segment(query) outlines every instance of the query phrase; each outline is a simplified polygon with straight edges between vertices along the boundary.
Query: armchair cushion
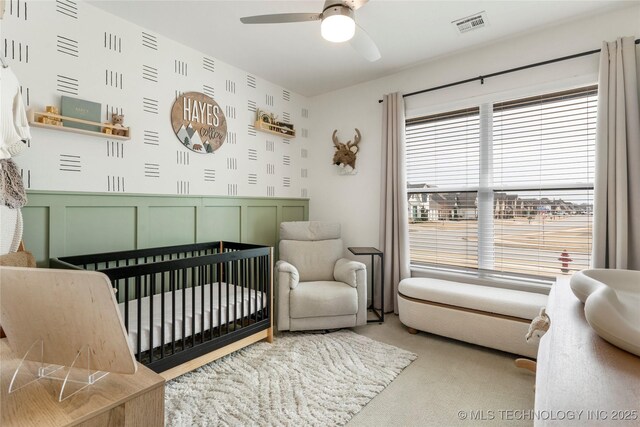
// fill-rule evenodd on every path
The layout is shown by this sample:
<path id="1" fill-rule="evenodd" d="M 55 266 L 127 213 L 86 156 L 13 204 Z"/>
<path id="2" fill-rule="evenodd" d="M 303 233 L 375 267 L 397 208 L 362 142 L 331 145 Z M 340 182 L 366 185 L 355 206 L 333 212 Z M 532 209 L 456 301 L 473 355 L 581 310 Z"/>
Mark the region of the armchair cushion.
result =
<path id="1" fill-rule="evenodd" d="M 336 263 L 334 269 L 334 277 L 336 281 L 343 282 L 355 288 L 357 287 L 357 274 L 358 270 L 365 270 L 366 266 L 362 263 L 344 258 L 340 258 Z"/>
<path id="2" fill-rule="evenodd" d="M 287 240 L 281 240 L 279 248 L 280 252 L 280 258 L 296 267 L 299 274 L 299 279 L 301 282 L 310 281 L 330 281 L 334 280 L 333 272 L 336 261 L 342 256 L 343 250 L 343 243 L 341 239 L 330 239 L 332 240 L 309 241 Z"/>
<path id="3" fill-rule="evenodd" d="M 290 318 L 304 318 L 349 315 L 355 315 L 358 310 L 358 295 L 356 289 L 342 282 L 330 281 L 313 281 L 311 282 L 300 282 L 296 289 L 291 291 L 289 296 L 290 314 Z"/>

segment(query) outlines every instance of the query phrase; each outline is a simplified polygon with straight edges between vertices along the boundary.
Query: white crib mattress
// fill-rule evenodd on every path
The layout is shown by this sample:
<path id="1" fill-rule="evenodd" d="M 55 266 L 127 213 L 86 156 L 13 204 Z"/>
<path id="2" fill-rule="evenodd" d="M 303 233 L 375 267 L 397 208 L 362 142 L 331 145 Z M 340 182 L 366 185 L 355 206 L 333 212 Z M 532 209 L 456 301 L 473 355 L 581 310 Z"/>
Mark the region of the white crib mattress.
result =
<path id="1" fill-rule="evenodd" d="M 183 294 L 182 289 L 175 291 L 175 323 L 172 323 L 172 292 L 165 292 L 164 325 L 161 316 L 163 294 L 153 295 L 153 348 L 159 347 L 161 343 L 161 331 L 164 326 L 164 345 L 170 343 L 174 340 L 182 339 L 182 324 L 185 323 L 185 337 L 200 333 L 202 325 L 201 286 L 185 289 L 185 309 L 183 320 L 183 308 L 182 304 Z M 229 285 L 229 322 L 240 319 L 242 315 L 246 316 L 266 307 L 266 297 L 264 293 L 233 285 Z M 218 283 L 213 283 L 213 323 L 210 322 L 211 318 L 210 296 L 212 285 L 204 285 L 204 330 L 218 327 L 218 312 L 221 311 L 221 324 L 225 325 L 227 321 L 227 285 L 222 283 L 220 295 L 218 295 Z M 147 351 L 150 347 L 150 311 L 151 297 L 144 297 L 141 301 L 141 351 Z M 138 314 L 137 299 L 128 302 L 129 310 L 129 343 L 133 352 L 137 354 L 137 320 Z M 192 330 L 192 320 L 194 311 L 192 309 L 192 292 L 195 292 L 195 330 Z M 120 302 L 119 307 L 124 322 L 125 316 L 125 304 Z"/>

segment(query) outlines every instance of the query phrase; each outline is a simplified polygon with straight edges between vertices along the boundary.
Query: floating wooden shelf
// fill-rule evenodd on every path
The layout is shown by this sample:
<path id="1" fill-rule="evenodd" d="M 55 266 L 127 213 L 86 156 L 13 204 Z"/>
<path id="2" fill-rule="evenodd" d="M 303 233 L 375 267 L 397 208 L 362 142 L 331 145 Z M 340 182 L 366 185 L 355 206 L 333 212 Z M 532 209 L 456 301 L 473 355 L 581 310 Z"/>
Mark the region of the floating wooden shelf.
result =
<path id="1" fill-rule="evenodd" d="M 255 121 L 255 128 L 260 131 L 277 135 L 287 138 L 295 138 L 296 133 L 293 129 L 286 127 L 268 123 L 260 120 Z"/>
<path id="2" fill-rule="evenodd" d="M 28 120 L 30 126 L 61 131 L 93 136 L 117 140 L 130 140 L 130 128 L 126 127 L 124 128 L 113 125 L 90 121 L 44 112 L 36 112 L 32 110 L 28 110 Z M 36 120 L 37 117 L 45 117 L 69 122 L 73 122 L 97 126 L 101 128 L 122 129 L 126 130 L 126 136 L 116 135 L 82 129 L 61 126 L 42 123 Z"/>

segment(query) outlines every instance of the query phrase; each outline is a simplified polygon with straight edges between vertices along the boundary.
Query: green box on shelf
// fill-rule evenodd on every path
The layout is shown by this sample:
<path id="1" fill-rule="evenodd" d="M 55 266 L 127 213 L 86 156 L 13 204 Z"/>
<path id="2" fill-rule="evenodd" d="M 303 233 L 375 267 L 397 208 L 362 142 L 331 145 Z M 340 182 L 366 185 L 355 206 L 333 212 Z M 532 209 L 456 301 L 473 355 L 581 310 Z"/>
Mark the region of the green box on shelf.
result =
<path id="1" fill-rule="evenodd" d="M 100 123 L 101 113 L 101 104 L 94 102 L 66 96 L 61 96 L 61 115 L 63 116 L 85 120 Z M 63 124 L 66 127 L 81 129 L 98 132 L 101 132 L 101 127 L 87 124 L 68 121 L 64 121 Z"/>

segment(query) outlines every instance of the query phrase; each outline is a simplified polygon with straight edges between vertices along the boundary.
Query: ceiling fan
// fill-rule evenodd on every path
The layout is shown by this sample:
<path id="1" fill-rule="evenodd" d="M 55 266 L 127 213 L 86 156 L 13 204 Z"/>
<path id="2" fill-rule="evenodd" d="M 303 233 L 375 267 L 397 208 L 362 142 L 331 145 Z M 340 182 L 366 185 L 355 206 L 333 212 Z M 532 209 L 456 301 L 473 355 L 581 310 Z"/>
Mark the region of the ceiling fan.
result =
<path id="1" fill-rule="evenodd" d="M 240 19 L 243 24 L 262 24 L 285 23 L 313 21 L 321 21 L 321 34 L 326 40 L 337 43 L 349 41 L 353 48 L 357 51 L 366 59 L 372 62 L 377 61 L 381 56 L 376 44 L 364 30 L 355 23 L 355 11 L 366 4 L 369 0 L 326 0 L 321 13 L 290 13 L 263 15 L 244 17 Z"/>

